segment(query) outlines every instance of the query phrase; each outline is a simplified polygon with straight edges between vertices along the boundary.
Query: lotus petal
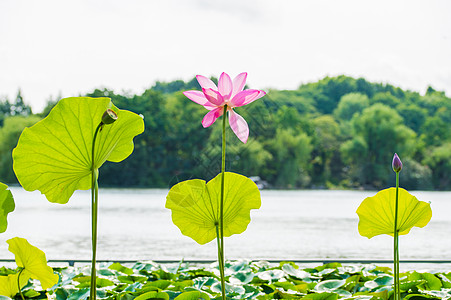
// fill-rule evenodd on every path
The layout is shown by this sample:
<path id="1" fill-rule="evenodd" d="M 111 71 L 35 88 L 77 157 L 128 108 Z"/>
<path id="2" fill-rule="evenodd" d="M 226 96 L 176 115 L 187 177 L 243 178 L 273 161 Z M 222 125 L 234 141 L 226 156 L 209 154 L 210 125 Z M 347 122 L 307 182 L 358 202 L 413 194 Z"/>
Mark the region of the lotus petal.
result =
<path id="1" fill-rule="evenodd" d="M 232 97 L 236 95 L 236 94 L 240 92 L 244 89 L 247 77 L 247 73 L 245 72 L 239 74 L 234 78 L 233 83 L 233 90 L 231 96 Z"/>
<path id="2" fill-rule="evenodd" d="M 222 95 L 217 91 L 212 89 L 202 89 L 203 92 L 207 100 L 213 105 L 218 106 L 222 106 L 224 103 L 224 99 Z"/>
<path id="3" fill-rule="evenodd" d="M 216 227 L 220 222 L 219 218 L 220 210 L 221 174 L 220 174 L 206 184 L 203 180 L 197 179 L 185 181 L 175 185 L 171 189 L 168 194 L 166 204 L 166 208 L 171 209 L 173 223 L 181 230 L 182 234 L 190 237 L 200 244 L 205 244 L 216 238 Z M 225 176 L 224 205 L 224 236 L 230 236 L 234 234 L 239 234 L 245 231 L 250 221 L 250 209 L 258 209 L 261 205 L 260 192 L 253 181 L 244 176 L 226 171 Z"/>
<path id="4" fill-rule="evenodd" d="M 249 89 L 250 90 L 245 90 L 240 92 L 236 95 L 230 100 L 229 105 L 232 107 L 239 107 L 245 105 L 246 102 L 251 102 L 252 100 L 257 98 L 261 91 L 257 90 L 253 90 Z"/>
<path id="5" fill-rule="evenodd" d="M 233 86 L 232 85 L 232 81 L 230 77 L 227 73 L 223 72 L 220 76 L 218 83 L 218 92 L 222 95 L 225 100 L 228 100 L 230 97 L 232 93 Z"/>
<path id="6" fill-rule="evenodd" d="M 249 128 L 247 123 L 244 118 L 232 110 L 229 110 L 229 123 L 231 128 L 237 137 L 244 143 L 246 143 L 248 139 L 249 135 Z"/>
<path id="7" fill-rule="evenodd" d="M 95 131 L 106 109 L 110 108 L 114 110 L 118 116 L 117 121 L 110 125 L 105 125 L 97 136 L 94 159 L 94 166 L 97 170 L 105 161 L 120 162 L 133 152 L 133 138 L 144 131 L 144 123 L 142 118 L 136 114 L 125 110 L 119 110 L 111 102 L 109 98 L 97 98 L 80 97 L 62 99 L 52 110 L 48 116 L 33 126 L 24 130 L 19 139 L 17 147 L 13 150 L 14 168 L 15 173 L 20 183 L 25 190 L 29 191 L 40 190 L 50 202 L 61 203 L 66 203 L 76 189 L 86 190 L 91 188 L 91 161 L 92 142 Z"/>
<path id="8" fill-rule="evenodd" d="M 210 79 L 206 77 L 201 75 L 197 75 L 196 78 L 198 82 L 202 89 L 212 89 L 216 90 L 218 89 L 215 83 Z"/>
<path id="9" fill-rule="evenodd" d="M 223 108 L 220 107 L 213 110 L 212 110 L 205 115 L 202 121 L 202 124 L 204 128 L 211 126 L 223 113 Z"/>
<path id="10" fill-rule="evenodd" d="M 359 217 L 358 229 L 360 234 L 369 238 L 382 234 L 394 235 L 395 206 L 396 196 L 396 188 L 389 188 L 378 192 L 375 196 L 366 198 L 361 204 L 357 210 Z M 419 200 L 404 189 L 399 188 L 398 201 L 398 217 L 397 228 L 400 235 L 408 234 L 412 227 L 423 227 L 427 225 L 432 216 L 432 211 L 429 203 Z"/>
<path id="11" fill-rule="evenodd" d="M 212 109 L 217 107 L 213 105 L 208 101 L 203 92 L 199 91 L 186 91 L 182 93 L 188 98 L 194 102 L 203 106 L 208 109 Z"/>

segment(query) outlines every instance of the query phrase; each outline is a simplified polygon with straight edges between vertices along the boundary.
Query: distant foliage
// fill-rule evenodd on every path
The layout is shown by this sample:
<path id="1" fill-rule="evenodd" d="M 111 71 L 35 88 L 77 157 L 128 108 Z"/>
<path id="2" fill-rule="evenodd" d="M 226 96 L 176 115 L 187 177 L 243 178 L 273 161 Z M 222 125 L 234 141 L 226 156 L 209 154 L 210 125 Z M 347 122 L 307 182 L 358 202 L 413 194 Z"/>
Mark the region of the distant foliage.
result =
<path id="1" fill-rule="evenodd" d="M 226 158 L 228 170 L 242 173 L 247 176 L 258 176 L 274 188 L 365 188 L 380 189 L 390 186 L 391 166 L 386 164 L 395 151 L 405 159 L 405 172 L 400 184 L 409 189 L 451 189 L 451 99 L 441 92 L 429 87 L 425 95 L 401 89 L 388 84 L 372 83 L 362 78 L 357 79 L 345 76 L 323 78 L 317 82 L 304 84 L 295 90 L 269 90 L 266 96 L 249 107 L 240 107 L 235 110 L 247 120 L 251 131 L 248 143 L 244 145 L 232 142 Z M 194 77 L 191 81 L 158 82 L 140 95 L 118 94 L 108 89 L 96 90 L 85 96 L 98 97 L 110 97 L 117 106 L 143 115 L 145 124 L 145 132 L 136 138 L 134 153 L 121 164 L 108 163 L 102 168 L 101 186 L 148 187 L 169 188 L 178 182 L 192 178 L 212 179 L 220 171 L 219 158 L 221 151 L 218 147 L 219 125 L 203 129 L 200 121 L 206 112 L 204 108 L 183 97 L 182 91 L 200 89 Z M 10 166 L 10 152 L 17 142 L 15 138 L 25 126 L 29 126 L 41 118 L 32 114 L 19 90 L 17 99 L 10 102 L 7 98 L 0 101 L 0 129 L 2 142 L 0 182 L 14 183 L 15 179 Z M 7 120 L 18 115 L 27 120 L 8 125 Z M 49 100 L 48 107 L 39 116 L 44 117 L 56 103 Z M 233 141 L 237 138 L 229 133 L 227 138 Z"/>

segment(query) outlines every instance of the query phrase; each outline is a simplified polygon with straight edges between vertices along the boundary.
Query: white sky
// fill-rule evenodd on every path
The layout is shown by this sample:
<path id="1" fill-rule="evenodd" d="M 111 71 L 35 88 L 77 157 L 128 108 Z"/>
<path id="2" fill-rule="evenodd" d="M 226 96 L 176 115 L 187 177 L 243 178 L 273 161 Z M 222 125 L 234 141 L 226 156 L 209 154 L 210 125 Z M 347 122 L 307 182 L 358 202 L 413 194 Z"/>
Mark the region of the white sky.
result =
<path id="1" fill-rule="evenodd" d="M 219 76 L 223 70 L 233 76 L 243 71 L 248 72 L 248 84 L 254 88 L 295 89 L 302 83 L 315 81 L 327 75 L 344 74 L 357 77 L 362 76 L 371 81 L 390 83 L 400 87 L 422 92 L 430 85 L 451 95 L 451 0 L 380 0 L 376 1 L 358 0 L 271 0 L 26 0 L 0 0 L 0 96 L 6 96 L 13 100 L 20 86 L 27 103 L 31 104 L 35 112 L 41 111 L 50 96 L 76 96 L 100 87 L 107 87 L 119 92 L 124 90 L 139 94 L 159 80 L 191 79 L 194 75 Z"/>

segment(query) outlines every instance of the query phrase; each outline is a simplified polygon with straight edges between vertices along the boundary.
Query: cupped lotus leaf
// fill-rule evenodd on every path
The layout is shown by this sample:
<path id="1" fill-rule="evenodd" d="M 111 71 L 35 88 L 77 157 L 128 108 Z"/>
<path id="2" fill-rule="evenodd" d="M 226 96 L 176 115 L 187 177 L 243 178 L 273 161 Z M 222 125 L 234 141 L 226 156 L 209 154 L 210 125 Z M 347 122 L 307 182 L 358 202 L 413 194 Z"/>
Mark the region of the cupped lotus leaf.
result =
<path id="1" fill-rule="evenodd" d="M 18 293 L 19 293 L 18 284 L 19 284 L 22 289 L 27 283 L 29 279 L 29 277 L 25 276 L 27 275 L 22 273 L 19 278 L 19 273 L 15 273 L 17 274 L 10 274 L 6 276 L 0 276 L 0 295 L 5 296 L 12 298 Z M 17 281 L 20 280 L 20 283 Z"/>
<path id="2" fill-rule="evenodd" d="M 106 161 L 118 162 L 123 160 L 131 154 L 134 148 L 133 138 L 144 131 L 144 123 L 142 117 L 134 113 L 116 108 L 109 98 L 99 98 L 78 97 L 74 98 L 67 98 L 60 100 L 47 117 L 31 127 L 24 130 L 19 139 L 17 147 L 13 150 L 14 171 L 22 187 L 29 191 L 40 190 L 50 202 L 61 203 L 67 203 L 74 191 L 79 189 L 86 190 L 91 188 L 92 142 L 95 131 L 100 122 L 105 111 L 110 107 L 118 116 L 117 121 L 109 125 L 105 125 L 97 135 L 94 158 L 94 166 L 96 170 Z"/>
<path id="3" fill-rule="evenodd" d="M 45 290 L 50 288 L 59 282 L 59 276 L 53 273 L 53 269 L 47 265 L 46 257 L 43 251 L 32 245 L 24 238 L 15 237 L 6 241 L 9 245 L 8 250 L 14 254 L 16 263 L 18 266 L 24 269 L 21 276 L 28 276 L 41 282 L 41 287 Z"/>
<path id="4" fill-rule="evenodd" d="M 370 238 L 382 234 L 394 235 L 395 208 L 396 198 L 396 188 L 389 188 L 378 192 L 375 196 L 366 198 L 360 205 L 357 211 L 359 218 L 358 230 L 361 235 Z M 399 188 L 398 201 L 398 216 L 397 229 L 400 235 L 408 234 L 412 227 L 423 227 L 427 225 L 432 216 L 430 204 L 419 200 L 404 189 Z"/>
<path id="5" fill-rule="evenodd" d="M 11 191 L 9 191 L 7 185 L 0 183 L 0 233 L 5 232 L 7 228 L 7 214 L 15 210 L 15 205 L 13 197 Z"/>
<path id="6" fill-rule="evenodd" d="M 197 179 L 184 181 L 173 186 L 170 190 L 167 196 L 166 207 L 172 210 L 172 221 L 181 231 L 185 235 L 190 237 L 200 244 L 205 244 L 216 238 L 216 228 L 220 223 L 220 206 L 221 180 L 222 174 L 220 174 L 206 184 L 205 181 Z M 250 221 L 250 210 L 260 208 L 261 204 L 260 192 L 254 182 L 245 176 L 229 172 L 225 172 L 224 207 L 223 217 L 224 227 L 224 236 L 230 236 L 234 234 L 239 234 L 245 231 Z"/>

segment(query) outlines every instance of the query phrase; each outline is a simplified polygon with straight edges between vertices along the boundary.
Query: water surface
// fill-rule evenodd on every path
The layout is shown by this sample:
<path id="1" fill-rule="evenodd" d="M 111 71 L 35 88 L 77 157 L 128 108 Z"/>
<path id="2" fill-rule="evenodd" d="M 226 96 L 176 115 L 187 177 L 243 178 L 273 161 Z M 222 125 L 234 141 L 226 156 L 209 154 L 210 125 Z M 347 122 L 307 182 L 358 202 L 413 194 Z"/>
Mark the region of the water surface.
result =
<path id="1" fill-rule="evenodd" d="M 225 251 L 227 259 L 288 259 L 292 260 L 313 259 L 393 259 L 392 237 L 380 236 L 368 239 L 359 235 L 357 229 L 358 217 L 355 211 L 365 197 L 374 195 L 375 191 L 328 191 L 324 190 L 292 191 L 262 190 L 262 209 L 250 211 L 252 220 L 245 233 L 226 238 Z M 115 260 L 132 260 L 201 259 L 216 260 L 216 242 L 201 246 L 182 234 L 172 222 L 170 211 L 164 208 L 167 190 L 143 189 L 100 189 L 98 259 Z M 90 259 L 91 252 L 90 223 L 90 191 L 77 191 L 66 205 L 49 203 L 39 192 L 28 192 L 13 186 L 12 191 L 15 197 L 16 210 L 8 216 L 8 230 L 0 236 L 0 258 L 14 258 L 7 248 L 6 240 L 15 236 L 24 237 L 31 243 L 45 251 L 48 259 Z M 401 259 L 442 260 L 451 259 L 451 192 L 419 192 L 411 192 L 421 200 L 431 202 L 433 213 L 432 221 L 424 229 L 414 228 L 409 235 L 400 237 Z"/>

